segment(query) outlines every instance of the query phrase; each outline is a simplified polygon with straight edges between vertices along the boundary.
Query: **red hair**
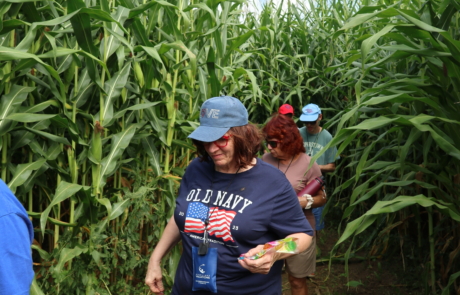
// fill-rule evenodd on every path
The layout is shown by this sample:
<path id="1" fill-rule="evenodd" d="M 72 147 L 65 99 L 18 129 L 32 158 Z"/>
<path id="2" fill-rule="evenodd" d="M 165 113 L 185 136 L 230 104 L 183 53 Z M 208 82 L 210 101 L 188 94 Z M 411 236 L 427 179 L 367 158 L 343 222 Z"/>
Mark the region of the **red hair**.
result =
<path id="1" fill-rule="evenodd" d="M 295 123 L 290 117 L 283 115 L 278 114 L 274 114 L 270 120 L 265 126 L 262 131 L 266 139 L 271 138 L 275 138 L 281 141 L 280 142 L 279 145 L 282 151 L 290 156 L 294 156 L 300 153 L 305 153 L 305 148 L 303 142 L 303 140 Z"/>

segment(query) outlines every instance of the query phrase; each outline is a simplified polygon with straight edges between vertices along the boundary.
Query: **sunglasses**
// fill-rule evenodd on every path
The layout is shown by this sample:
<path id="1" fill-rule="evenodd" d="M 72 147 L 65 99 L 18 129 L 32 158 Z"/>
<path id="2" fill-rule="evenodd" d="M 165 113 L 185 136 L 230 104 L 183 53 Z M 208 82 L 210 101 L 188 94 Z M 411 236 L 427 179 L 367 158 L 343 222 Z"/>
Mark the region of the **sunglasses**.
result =
<path id="1" fill-rule="evenodd" d="M 317 122 L 317 120 L 313 121 L 304 121 L 303 123 L 306 125 L 315 125 Z"/>
<path id="2" fill-rule="evenodd" d="M 267 143 L 265 144 L 269 145 L 273 148 L 277 148 L 277 146 L 279 142 L 279 141 L 270 140 L 265 142 Z"/>
<path id="3" fill-rule="evenodd" d="M 218 147 L 221 148 L 226 147 L 228 143 L 228 141 L 231 136 L 232 135 L 225 135 L 223 136 L 217 140 L 212 142 L 213 143 Z"/>

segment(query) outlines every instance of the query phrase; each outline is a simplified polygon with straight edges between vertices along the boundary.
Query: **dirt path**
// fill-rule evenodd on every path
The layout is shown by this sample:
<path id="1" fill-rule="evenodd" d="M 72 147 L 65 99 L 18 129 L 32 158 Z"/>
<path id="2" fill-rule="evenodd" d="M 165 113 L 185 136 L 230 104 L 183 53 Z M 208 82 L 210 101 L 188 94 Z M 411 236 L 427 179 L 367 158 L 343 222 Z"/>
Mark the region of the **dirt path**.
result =
<path id="1" fill-rule="evenodd" d="M 309 295 L 343 295 L 347 294 L 360 295 L 368 294 L 379 295 L 389 295 L 422 294 L 421 289 L 414 287 L 414 282 L 421 279 L 412 271 L 404 271 L 400 257 L 393 257 L 390 259 L 375 260 L 371 261 L 359 259 L 351 260 L 348 266 L 349 272 L 349 279 L 345 274 L 345 264 L 341 262 L 333 262 L 329 273 L 328 262 L 321 262 L 317 263 L 317 270 L 314 278 L 309 278 L 307 282 L 309 290 Z M 319 234 L 318 245 L 322 253 L 322 257 L 327 256 L 329 251 L 338 239 L 337 233 L 333 230 L 326 229 Z M 283 295 L 291 295 L 290 289 L 286 274 L 283 272 Z M 365 256 L 366 252 L 361 255 Z"/>

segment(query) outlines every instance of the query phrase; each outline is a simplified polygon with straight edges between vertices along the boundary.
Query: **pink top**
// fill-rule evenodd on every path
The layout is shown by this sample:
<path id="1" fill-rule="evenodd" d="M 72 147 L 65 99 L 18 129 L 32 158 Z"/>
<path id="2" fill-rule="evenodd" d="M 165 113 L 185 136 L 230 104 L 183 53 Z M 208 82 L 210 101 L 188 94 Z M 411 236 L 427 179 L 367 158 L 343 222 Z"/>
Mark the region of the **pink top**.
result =
<path id="1" fill-rule="evenodd" d="M 289 161 L 287 164 L 280 164 L 277 158 L 273 157 L 271 153 L 267 153 L 262 156 L 262 160 L 272 165 L 277 168 L 284 173 L 296 192 L 297 193 L 303 189 L 305 185 L 315 178 L 321 176 L 321 171 L 317 163 L 314 163 L 312 167 L 307 171 L 308 167 L 309 167 L 311 158 L 305 153 L 301 153 L 300 156 L 289 165 Z M 311 226 L 315 229 L 315 219 L 311 209 L 307 209 L 309 210 L 304 210 L 305 215 Z"/>

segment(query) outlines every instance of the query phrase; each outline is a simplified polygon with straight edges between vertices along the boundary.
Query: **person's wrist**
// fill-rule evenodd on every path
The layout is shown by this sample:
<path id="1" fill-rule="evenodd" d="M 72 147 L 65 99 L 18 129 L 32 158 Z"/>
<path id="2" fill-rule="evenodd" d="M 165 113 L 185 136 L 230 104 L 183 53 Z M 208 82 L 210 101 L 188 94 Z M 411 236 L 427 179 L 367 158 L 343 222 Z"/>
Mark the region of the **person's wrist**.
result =
<path id="1" fill-rule="evenodd" d="M 306 200 L 306 204 L 304 208 L 305 209 L 307 210 L 310 209 L 314 202 L 314 200 L 312 196 L 308 194 L 304 194 L 303 196 Z"/>
<path id="2" fill-rule="evenodd" d="M 161 260 L 163 259 L 156 257 L 151 257 L 149 261 L 150 264 L 155 265 L 159 265 L 157 266 L 161 265 Z"/>

